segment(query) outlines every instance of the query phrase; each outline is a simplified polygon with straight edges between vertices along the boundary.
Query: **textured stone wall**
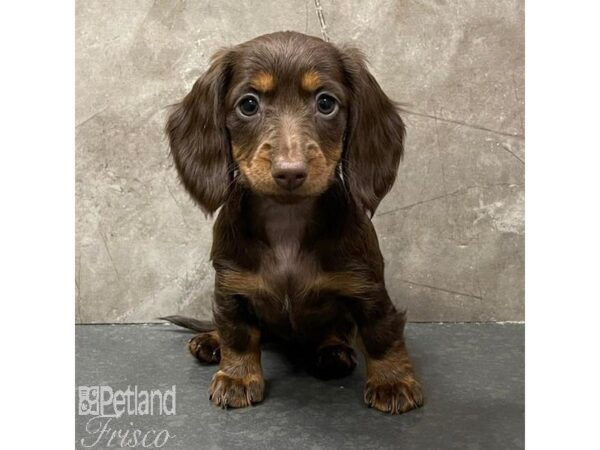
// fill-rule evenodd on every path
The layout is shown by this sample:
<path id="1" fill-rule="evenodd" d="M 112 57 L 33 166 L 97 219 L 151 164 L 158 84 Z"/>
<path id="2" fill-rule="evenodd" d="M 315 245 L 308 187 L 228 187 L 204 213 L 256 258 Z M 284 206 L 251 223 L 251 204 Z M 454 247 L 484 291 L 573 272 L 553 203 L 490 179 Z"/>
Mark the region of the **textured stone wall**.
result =
<path id="1" fill-rule="evenodd" d="M 406 105 L 405 119 L 408 131 L 406 153 L 397 182 L 374 218 L 387 266 L 387 286 L 396 304 L 408 307 L 410 321 L 464 321 L 523 320 L 524 310 L 524 16 L 523 1 L 440 0 L 406 1 L 320 0 L 324 20 L 319 20 L 315 1 L 216 1 L 78 0 L 76 7 L 76 205 L 77 225 L 76 250 L 77 322 L 145 322 L 165 314 L 178 313 L 209 317 L 213 277 L 209 256 L 212 221 L 204 218 L 181 187 L 169 157 L 163 130 L 167 105 L 179 101 L 206 67 L 209 57 L 216 49 L 277 30 L 295 30 L 358 46 L 368 54 L 373 73 L 390 96 Z"/>

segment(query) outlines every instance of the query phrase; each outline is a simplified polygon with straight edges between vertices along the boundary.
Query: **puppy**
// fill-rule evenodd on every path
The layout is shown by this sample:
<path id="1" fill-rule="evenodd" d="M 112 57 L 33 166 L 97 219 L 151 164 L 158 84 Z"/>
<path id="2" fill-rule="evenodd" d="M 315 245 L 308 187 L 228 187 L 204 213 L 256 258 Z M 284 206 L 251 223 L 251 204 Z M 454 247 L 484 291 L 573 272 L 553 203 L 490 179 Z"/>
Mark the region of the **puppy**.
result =
<path id="1" fill-rule="evenodd" d="M 311 372 L 324 379 L 348 375 L 357 365 L 352 345 L 355 340 L 365 356 L 367 375 L 363 399 L 369 406 L 388 413 L 402 413 L 423 405 L 422 387 L 416 378 L 403 337 L 406 313 L 395 310 L 384 285 L 384 262 L 370 217 L 393 184 L 403 151 L 404 126 L 395 106 L 368 71 L 362 54 L 354 48 L 337 47 L 320 39 L 293 32 L 278 32 L 217 52 L 209 68 L 172 112 L 165 127 L 174 161 L 183 185 L 204 212 L 210 215 L 220 208 L 214 227 L 211 257 L 216 273 L 214 301 L 214 325 L 174 316 L 166 319 L 200 332 L 189 342 L 189 350 L 201 361 L 221 364 L 209 388 L 211 402 L 222 407 L 244 407 L 264 400 L 265 382 L 261 365 L 261 341 L 274 337 L 297 345 L 308 355 Z"/>

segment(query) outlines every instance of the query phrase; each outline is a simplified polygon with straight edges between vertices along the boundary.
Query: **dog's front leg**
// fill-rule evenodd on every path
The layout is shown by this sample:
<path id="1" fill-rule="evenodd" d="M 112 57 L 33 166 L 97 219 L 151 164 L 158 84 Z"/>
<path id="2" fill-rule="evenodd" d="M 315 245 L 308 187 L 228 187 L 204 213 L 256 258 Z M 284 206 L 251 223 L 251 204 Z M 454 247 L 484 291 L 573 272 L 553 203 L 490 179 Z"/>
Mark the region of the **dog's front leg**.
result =
<path id="1" fill-rule="evenodd" d="M 367 376 L 364 393 L 364 400 L 368 405 L 381 411 L 396 414 L 400 414 L 419 407 L 423 405 L 423 395 L 421 385 L 417 379 L 404 341 L 403 332 L 405 321 L 405 314 L 397 311 L 391 302 L 386 291 L 382 290 L 371 301 L 363 301 L 358 316 L 359 340 L 366 359 Z"/>
<path id="2" fill-rule="evenodd" d="M 220 369 L 213 377 L 209 392 L 211 401 L 216 405 L 224 408 L 231 407 L 235 408 L 248 406 L 263 400 L 265 385 L 261 364 L 260 341 L 261 334 L 259 328 L 248 319 L 243 299 L 236 296 L 216 294 L 215 299 L 214 317 L 221 340 L 220 353 L 221 351 Z"/>

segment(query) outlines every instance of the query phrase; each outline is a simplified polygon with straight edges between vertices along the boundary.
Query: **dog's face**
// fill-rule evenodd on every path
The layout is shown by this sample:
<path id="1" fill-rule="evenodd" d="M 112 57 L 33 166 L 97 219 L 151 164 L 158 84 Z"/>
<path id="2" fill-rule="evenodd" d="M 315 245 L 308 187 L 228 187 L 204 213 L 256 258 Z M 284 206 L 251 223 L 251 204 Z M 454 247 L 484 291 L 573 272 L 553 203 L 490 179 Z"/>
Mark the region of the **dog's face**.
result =
<path id="1" fill-rule="evenodd" d="M 233 159 L 240 171 L 242 181 L 256 192 L 277 197 L 283 201 L 321 194 L 333 179 L 342 154 L 344 133 L 347 125 L 347 97 L 343 71 L 338 64 L 330 64 L 340 57 L 334 48 L 317 39 L 304 39 L 300 42 L 288 41 L 284 43 L 265 39 L 260 39 L 239 47 L 236 51 L 228 90 L 225 98 L 226 122 L 229 134 Z"/>
<path id="2" fill-rule="evenodd" d="M 402 151 L 404 128 L 393 104 L 382 91 L 367 70 L 359 52 L 351 49 L 340 49 L 320 39 L 290 32 L 262 36 L 216 54 L 208 71 L 197 81 L 192 90 L 170 116 L 167 129 L 174 158 L 184 184 L 205 211 L 212 212 L 225 201 L 233 183 L 241 183 L 260 195 L 273 196 L 284 203 L 323 193 L 337 176 L 343 177 L 350 192 L 365 210 L 372 212 L 393 183 Z"/>

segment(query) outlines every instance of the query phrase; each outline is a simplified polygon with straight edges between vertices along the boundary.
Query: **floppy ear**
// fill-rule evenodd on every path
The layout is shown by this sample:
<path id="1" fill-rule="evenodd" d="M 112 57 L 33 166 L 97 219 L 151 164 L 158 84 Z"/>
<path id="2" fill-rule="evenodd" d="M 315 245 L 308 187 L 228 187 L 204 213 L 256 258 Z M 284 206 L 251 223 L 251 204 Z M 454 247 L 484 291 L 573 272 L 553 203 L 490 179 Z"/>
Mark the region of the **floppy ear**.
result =
<path id="1" fill-rule="evenodd" d="M 405 130 L 404 125 L 398 113 L 396 104 L 386 96 L 377 82 L 369 72 L 363 55 L 359 50 L 351 48 L 342 48 L 342 59 L 350 88 L 352 93 L 349 108 L 349 116 L 343 162 L 344 176 L 351 194 L 359 204 L 372 216 L 380 202 L 393 185 L 402 155 Z"/>
<path id="2" fill-rule="evenodd" d="M 192 89 L 170 114 L 166 126 L 172 156 L 182 182 L 187 190 L 205 213 L 211 214 L 225 201 L 232 178 L 230 159 L 230 145 L 225 123 L 225 115 L 223 100 L 230 70 L 228 51 L 224 50 L 215 55 L 208 70 L 195 83 Z"/>

